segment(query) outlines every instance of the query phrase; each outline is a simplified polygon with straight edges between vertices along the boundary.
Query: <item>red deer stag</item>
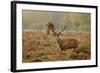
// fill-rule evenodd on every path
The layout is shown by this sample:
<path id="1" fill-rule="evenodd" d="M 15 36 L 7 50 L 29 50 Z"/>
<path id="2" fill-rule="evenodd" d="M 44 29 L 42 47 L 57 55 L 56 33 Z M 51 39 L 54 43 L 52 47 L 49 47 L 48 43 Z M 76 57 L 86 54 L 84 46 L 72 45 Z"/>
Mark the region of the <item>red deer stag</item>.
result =
<path id="1" fill-rule="evenodd" d="M 60 38 L 60 36 L 61 36 L 63 31 L 66 29 L 66 24 L 63 29 L 59 32 L 56 32 L 53 26 L 52 30 L 50 27 L 49 30 L 54 33 L 54 35 L 56 38 L 58 44 L 61 49 L 61 51 L 68 49 L 74 48 L 78 48 L 78 42 L 79 44 L 78 40 L 73 38 L 67 39 Z M 52 25 L 54 26 L 53 23 Z"/>

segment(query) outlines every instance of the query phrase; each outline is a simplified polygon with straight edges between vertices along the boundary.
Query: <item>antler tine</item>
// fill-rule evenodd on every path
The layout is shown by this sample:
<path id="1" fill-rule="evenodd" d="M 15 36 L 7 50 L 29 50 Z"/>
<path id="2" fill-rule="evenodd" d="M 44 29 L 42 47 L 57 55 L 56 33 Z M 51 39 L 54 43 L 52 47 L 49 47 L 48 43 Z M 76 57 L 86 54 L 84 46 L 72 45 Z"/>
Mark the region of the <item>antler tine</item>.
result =
<path id="1" fill-rule="evenodd" d="M 60 36 L 60 34 L 66 29 L 67 25 L 65 24 L 64 28 L 59 32 L 58 31 L 58 35 L 56 36 Z"/>
<path id="2" fill-rule="evenodd" d="M 62 31 L 64 31 L 66 28 L 67 26 L 66 23 Z"/>

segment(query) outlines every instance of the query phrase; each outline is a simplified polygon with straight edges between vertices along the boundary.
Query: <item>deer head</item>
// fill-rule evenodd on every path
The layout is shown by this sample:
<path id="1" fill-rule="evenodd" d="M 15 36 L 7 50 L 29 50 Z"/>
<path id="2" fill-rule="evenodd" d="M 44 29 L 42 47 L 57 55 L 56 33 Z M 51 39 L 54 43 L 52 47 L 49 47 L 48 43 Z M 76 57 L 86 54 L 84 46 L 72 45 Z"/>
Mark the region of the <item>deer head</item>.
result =
<path id="1" fill-rule="evenodd" d="M 66 23 L 63 28 L 64 29 L 60 29 L 62 30 L 58 32 L 56 30 L 55 32 L 55 28 L 53 34 L 54 32 L 54 36 L 56 36 L 58 40 L 59 37 L 60 38 L 61 35 L 63 35 L 63 33 L 65 30 L 67 26 Z"/>

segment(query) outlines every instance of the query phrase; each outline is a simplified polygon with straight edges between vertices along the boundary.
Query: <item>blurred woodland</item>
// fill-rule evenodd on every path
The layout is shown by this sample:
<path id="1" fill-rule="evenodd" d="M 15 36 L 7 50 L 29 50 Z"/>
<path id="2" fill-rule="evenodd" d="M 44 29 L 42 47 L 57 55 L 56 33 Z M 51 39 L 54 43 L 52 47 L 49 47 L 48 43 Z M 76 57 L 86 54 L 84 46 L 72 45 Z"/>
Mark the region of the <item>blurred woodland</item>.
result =
<path id="1" fill-rule="evenodd" d="M 34 30 L 32 29 L 40 31 L 45 29 L 44 28 L 44 27 L 46 23 L 51 22 L 54 24 L 56 30 L 58 31 L 63 28 L 63 27 L 66 23 L 67 26 L 66 31 L 81 31 L 79 32 L 83 31 L 87 31 L 85 32 L 90 31 L 90 27 L 91 25 L 90 21 L 91 23 L 90 18 L 91 18 L 90 13 L 84 13 L 70 12 L 57 12 L 43 11 L 33 11 L 29 10 L 31 11 L 27 10 L 23 10 L 23 31 L 24 29 L 27 30 Z"/>

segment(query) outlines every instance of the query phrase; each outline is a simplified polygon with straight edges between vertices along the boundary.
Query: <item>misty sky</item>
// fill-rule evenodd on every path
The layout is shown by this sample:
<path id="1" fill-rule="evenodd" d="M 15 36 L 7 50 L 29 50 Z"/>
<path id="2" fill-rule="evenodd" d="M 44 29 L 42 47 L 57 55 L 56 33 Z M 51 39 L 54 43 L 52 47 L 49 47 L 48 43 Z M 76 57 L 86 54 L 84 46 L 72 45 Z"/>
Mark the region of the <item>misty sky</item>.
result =
<path id="1" fill-rule="evenodd" d="M 28 29 L 26 30 L 35 29 L 39 29 L 37 30 L 41 29 L 40 30 L 42 29 L 43 30 L 46 23 L 51 22 L 56 25 L 55 26 L 55 27 L 60 29 L 61 28 L 66 24 L 68 26 L 67 29 L 74 30 L 78 28 L 79 29 L 83 30 L 90 31 L 90 23 L 91 25 L 90 20 L 90 14 L 88 13 L 79 13 L 65 12 L 57 12 L 45 11 L 41 11 L 27 10 L 23 10 L 22 15 L 22 21 L 23 25 L 22 23 L 23 29 L 23 30 Z"/>

